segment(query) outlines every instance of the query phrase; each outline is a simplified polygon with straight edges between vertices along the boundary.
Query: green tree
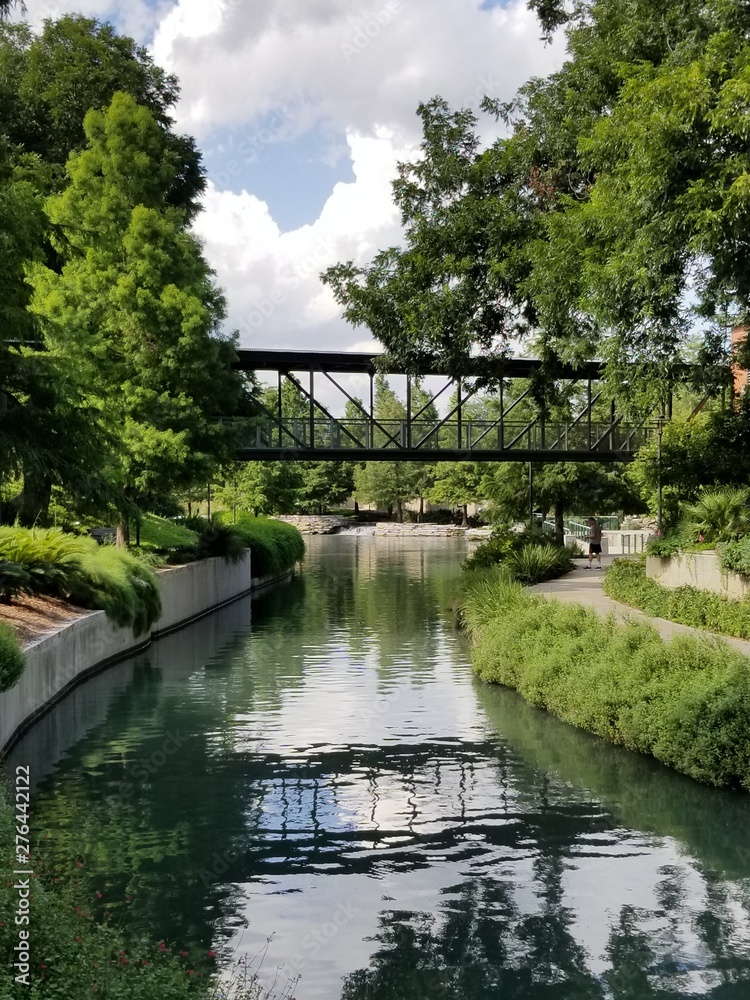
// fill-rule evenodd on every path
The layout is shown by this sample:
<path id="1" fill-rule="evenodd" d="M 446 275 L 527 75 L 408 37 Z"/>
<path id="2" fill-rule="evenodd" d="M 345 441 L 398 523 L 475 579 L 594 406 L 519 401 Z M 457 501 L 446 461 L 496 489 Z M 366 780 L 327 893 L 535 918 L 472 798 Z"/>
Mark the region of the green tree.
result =
<path id="1" fill-rule="evenodd" d="M 476 462 L 438 463 L 435 468 L 435 481 L 430 493 L 430 501 L 440 503 L 447 503 L 453 506 L 460 506 L 462 510 L 462 526 L 468 527 L 468 505 L 482 499 L 482 487 L 484 480 L 483 464 Z"/>
<path id="2" fill-rule="evenodd" d="M 47 201 L 51 222 L 66 235 L 55 243 L 63 264 L 59 271 L 37 264 L 30 276 L 35 289 L 33 311 L 44 323 L 50 350 L 61 358 L 75 359 L 81 381 L 100 404 L 99 423 L 117 432 L 118 446 L 107 455 L 112 478 L 120 491 L 121 524 L 126 537 L 128 512 L 143 494 L 166 493 L 194 481 L 208 482 L 217 464 L 232 455 L 232 439 L 225 427 L 211 418 L 234 413 L 242 395 L 242 382 L 230 367 L 235 356 L 232 343 L 218 337 L 218 325 L 223 316 L 223 301 L 194 237 L 187 231 L 188 213 L 169 204 L 169 193 L 180 170 L 179 160 L 152 114 L 126 94 L 116 94 L 107 110 L 88 112 L 85 123 L 88 148 L 69 157 L 67 188 Z"/>
<path id="3" fill-rule="evenodd" d="M 334 506 L 338 506 L 350 497 L 354 491 L 354 469 L 351 462 L 304 462 L 300 464 L 301 480 L 297 496 L 297 506 L 306 511 L 315 510 L 320 513 Z"/>
<path id="4" fill-rule="evenodd" d="M 485 104 L 500 119 L 497 139 L 487 149 L 480 148 L 476 118 L 466 110 L 453 111 L 439 97 L 420 106 L 424 136 L 420 160 L 401 165 L 393 190 L 405 227 L 405 246 L 382 251 L 364 268 L 348 262 L 329 269 L 324 276 L 351 322 L 367 325 L 396 360 L 415 373 L 432 357 L 456 375 L 481 358 L 488 378 L 515 338 L 527 339 L 543 360 L 579 360 L 596 352 L 608 360 L 612 391 L 636 409 L 647 409 L 663 397 L 669 379 L 676 379 L 696 310 L 710 321 L 702 330 L 704 360 L 725 362 L 716 316 L 743 319 L 750 310 L 750 286 L 745 239 L 750 219 L 750 148 L 747 143 L 746 6 L 743 0 L 672 0 L 656 5 L 645 0 L 594 0 L 569 3 L 540 0 L 532 3 L 549 31 L 567 21 L 568 59 L 558 73 L 529 82 L 510 105 Z M 717 380 L 705 365 L 698 370 Z"/>
<path id="5" fill-rule="evenodd" d="M 302 484 L 301 465 L 295 462 L 245 462 L 233 464 L 226 469 L 219 483 L 214 489 L 214 495 L 218 502 L 233 511 L 233 517 L 237 511 L 250 511 L 257 516 L 263 514 L 289 514 L 296 510 Z"/>
<path id="6" fill-rule="evenodd" d="M 156 66 L 148 52 L 126 36 L 117 34 L 111 25 L 77 15 L 67 15 L 55 20 L 47 20 L 38 36 L 26 24 L 0 25 L 0 118 L 9 140 L 28 152 L 36 152 L 52 169 L 48 176 L 48 185 L 56 187 L 65 181 L 65 167 L 69 154 L 87 145 L 83 122 L 88 111 L 106 109 L 117 91 L 130 94 L 138 104 L 148 108 L 164 132 L 164 140 L 177 167 L 166 201 L 193 214 L 198 210 L 198 199 L 206 184 L 200 156 L 192 139 L 172 133 L 170 111 L 179 96 L 177 78 Z"/>

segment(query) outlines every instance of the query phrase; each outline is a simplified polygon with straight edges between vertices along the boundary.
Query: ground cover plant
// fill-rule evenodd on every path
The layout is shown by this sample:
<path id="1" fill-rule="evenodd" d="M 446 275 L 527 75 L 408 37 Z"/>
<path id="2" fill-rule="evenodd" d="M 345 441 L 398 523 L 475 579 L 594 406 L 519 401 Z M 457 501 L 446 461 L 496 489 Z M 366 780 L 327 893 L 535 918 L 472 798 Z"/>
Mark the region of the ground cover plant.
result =
<path id="1" fill-rule="evenodd" d="M 715 785 L 750 790 L 750 659 L 720 642 L 679 636 L 666 643 L 648 623 L 621 623 L 578 605 L 562 603 L 526 592 L 501 569 L 468 575 L 461 604 L 461 617 L 472 641 L 475 670 L 483 680 L 516 689 L 531 704 L 549 711 L 569 723 L 623 747 L 646 754 L 698 780 Z"/>
<path id="2" fill-rule="evenodd" d="M 650 616 L 662 618 L 709 631 L 745 639 L 750 638 L 750 600 L 731 600 L 722 595 L 686 586 L 673 589 L 667 588 L 647 577 L 645 563 L 641 560 L 618 560 L 606 571 L 603 582 L 604 592 L 613 599 L 641 610 Z"/>
<path id="3" fill-rule="evenodd" d="M 132 627 L 135 635 L 144 633 L 159 616 L 161 608 L 157 579 L 153 571 L 125 550 L 109 546 L 99 546 L 94 539 L 65 533 L 59 529 L 28 529 L 17 527 L 0 527 L 0 593 L 6 600 L 21 592 L 59 597 L 85 608 L 103 610 L 120 627 Z"/>
<path id="4" fill-rule="evenodd" d="M 174 550 L 181 550 L 194 548 L 198 541 L 198 533 L 184 525 L 173 520 L 152 514 L 142 514 L 140 528 L 140 546 L 162 553 Z"/>

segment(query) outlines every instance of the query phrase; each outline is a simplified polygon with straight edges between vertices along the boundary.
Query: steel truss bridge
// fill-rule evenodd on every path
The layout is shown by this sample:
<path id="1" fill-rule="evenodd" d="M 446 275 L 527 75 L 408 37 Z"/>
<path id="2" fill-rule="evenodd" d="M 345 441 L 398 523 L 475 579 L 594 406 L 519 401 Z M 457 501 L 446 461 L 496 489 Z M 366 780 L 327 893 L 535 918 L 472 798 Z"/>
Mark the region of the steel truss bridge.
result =
<path id="1" fill-rule="evenodd" d="M 542 362 L 532 359 L 504 359 L 493 373 L 501 379 L 496 394 L 498 405 L 496 420 L 471 420 L 464 407 L 482 388 L 470 370 L 464 378 L 452 378 L 437 370 L 425 370 L 420 377 L 440 376 L 445 384 L 423 405 L 415 405 L 413 389 L 416 378 L 406 375 L 406 414 L 404 420 L 385 420 L 375 417 L 375 379 L 378 374 L 405 375 L 397 370 L 383 371 L 378 365 L 379 355 L 364 354 L 240 349 L 236 370 L 269 373 L 278 386 L 278 407 L 273 411 L 262 406 L 238 452 L 239 460 L 267 460 L 426 461 L 531 461 L 620 462 L 632 460 L 638 450 L 655 432 L 655 423 L 629 424 L 616 413 L 614 403 L 607 405 L 607 419 L 594 419 L 595 408 L 601 409 L 602 389 L 597 386 L 602 376 L 602 364 L 590 361 L 577 368 L 562 366 L 548 373 L 558 381 L 581 384 L 584 390 L 581 410 L 565 422 L 548 422 L 540 416 L 519 420 L 517 406 L 531 395 L 531 387 L 508 394 L 508 384 L 532 378 L 541 371 Z M 332 384 L 349 403 L 357 418 L 335 417 L 315 393 Z M 304 416 L 285 414 L 282 389 L 285 381 L 291 383 L 308 408 Z M 341 376 L 365 376 L 366 398 L 362 403 L 341 384 Z M 456 393 L 446 415 L 436 420 L 425 419 L 425 412 L 439 400 Z"/>

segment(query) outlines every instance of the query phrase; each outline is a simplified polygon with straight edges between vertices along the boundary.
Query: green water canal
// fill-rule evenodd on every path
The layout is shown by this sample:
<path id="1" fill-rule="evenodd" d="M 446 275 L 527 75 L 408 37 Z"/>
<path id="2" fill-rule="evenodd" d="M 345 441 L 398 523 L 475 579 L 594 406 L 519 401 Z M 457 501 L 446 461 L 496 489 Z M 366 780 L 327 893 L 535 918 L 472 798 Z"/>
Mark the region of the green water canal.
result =
<path id="1" fill-rule="evenodd" d="M 34 782 L 34 830 L 47 856 L 62 866 L 76 860 L 95 913 L 109 912 L 131 935 L 150 937 L 180 949 L 214 950 L 228 963 L 246 955 L 268 983 L 298 976 L 296 1000 L 476 1000 L 480 998 L 664 1000 L 677 997 L 750 998 L 750 802 L 747 797 L 704 788 L 645 759 L 600 743 L 526 706 L 515 694 L 475 683 L 465 642 L 454 628 L 451 606 L 464 549 L 461 542 L 392 540 L 349 536 L 313 540 L 300 578 L 252 602 L 244 599 L 83 684 L 35 726 L 15 749 L 8 764 L 30 763 Z"/>

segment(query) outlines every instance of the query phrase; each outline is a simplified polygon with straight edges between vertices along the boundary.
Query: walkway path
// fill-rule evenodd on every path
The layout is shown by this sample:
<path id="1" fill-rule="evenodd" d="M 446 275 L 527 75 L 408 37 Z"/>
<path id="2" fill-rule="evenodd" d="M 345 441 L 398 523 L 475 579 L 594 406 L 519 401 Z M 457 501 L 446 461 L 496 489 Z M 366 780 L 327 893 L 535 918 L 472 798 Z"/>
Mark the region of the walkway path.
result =
<path id="1" fill-rule="evenodd" d="M 558 600 L 568 603 L 578 603 L 594 609 L 604 616 L 611 613 L 621 620 L 647 621 L 666 639 L 679 634 L 687 634 L 704 638 L 714 638 L 722 640 L 750 657 L 750 641 L 715 634 L 659 618 L 651 618 L 640 611 L 629 606 L 613 600 L 604 594 L 602 588 L 602 578 L 605 570 L 586 570 L 586 560 L 576 560 L 576 568 L 566 576 L 528 588 L 533 592 L 548 594 Z M 602 562 L 605 569 L 613 561 L 613 557 L 603 556 Z"/>

